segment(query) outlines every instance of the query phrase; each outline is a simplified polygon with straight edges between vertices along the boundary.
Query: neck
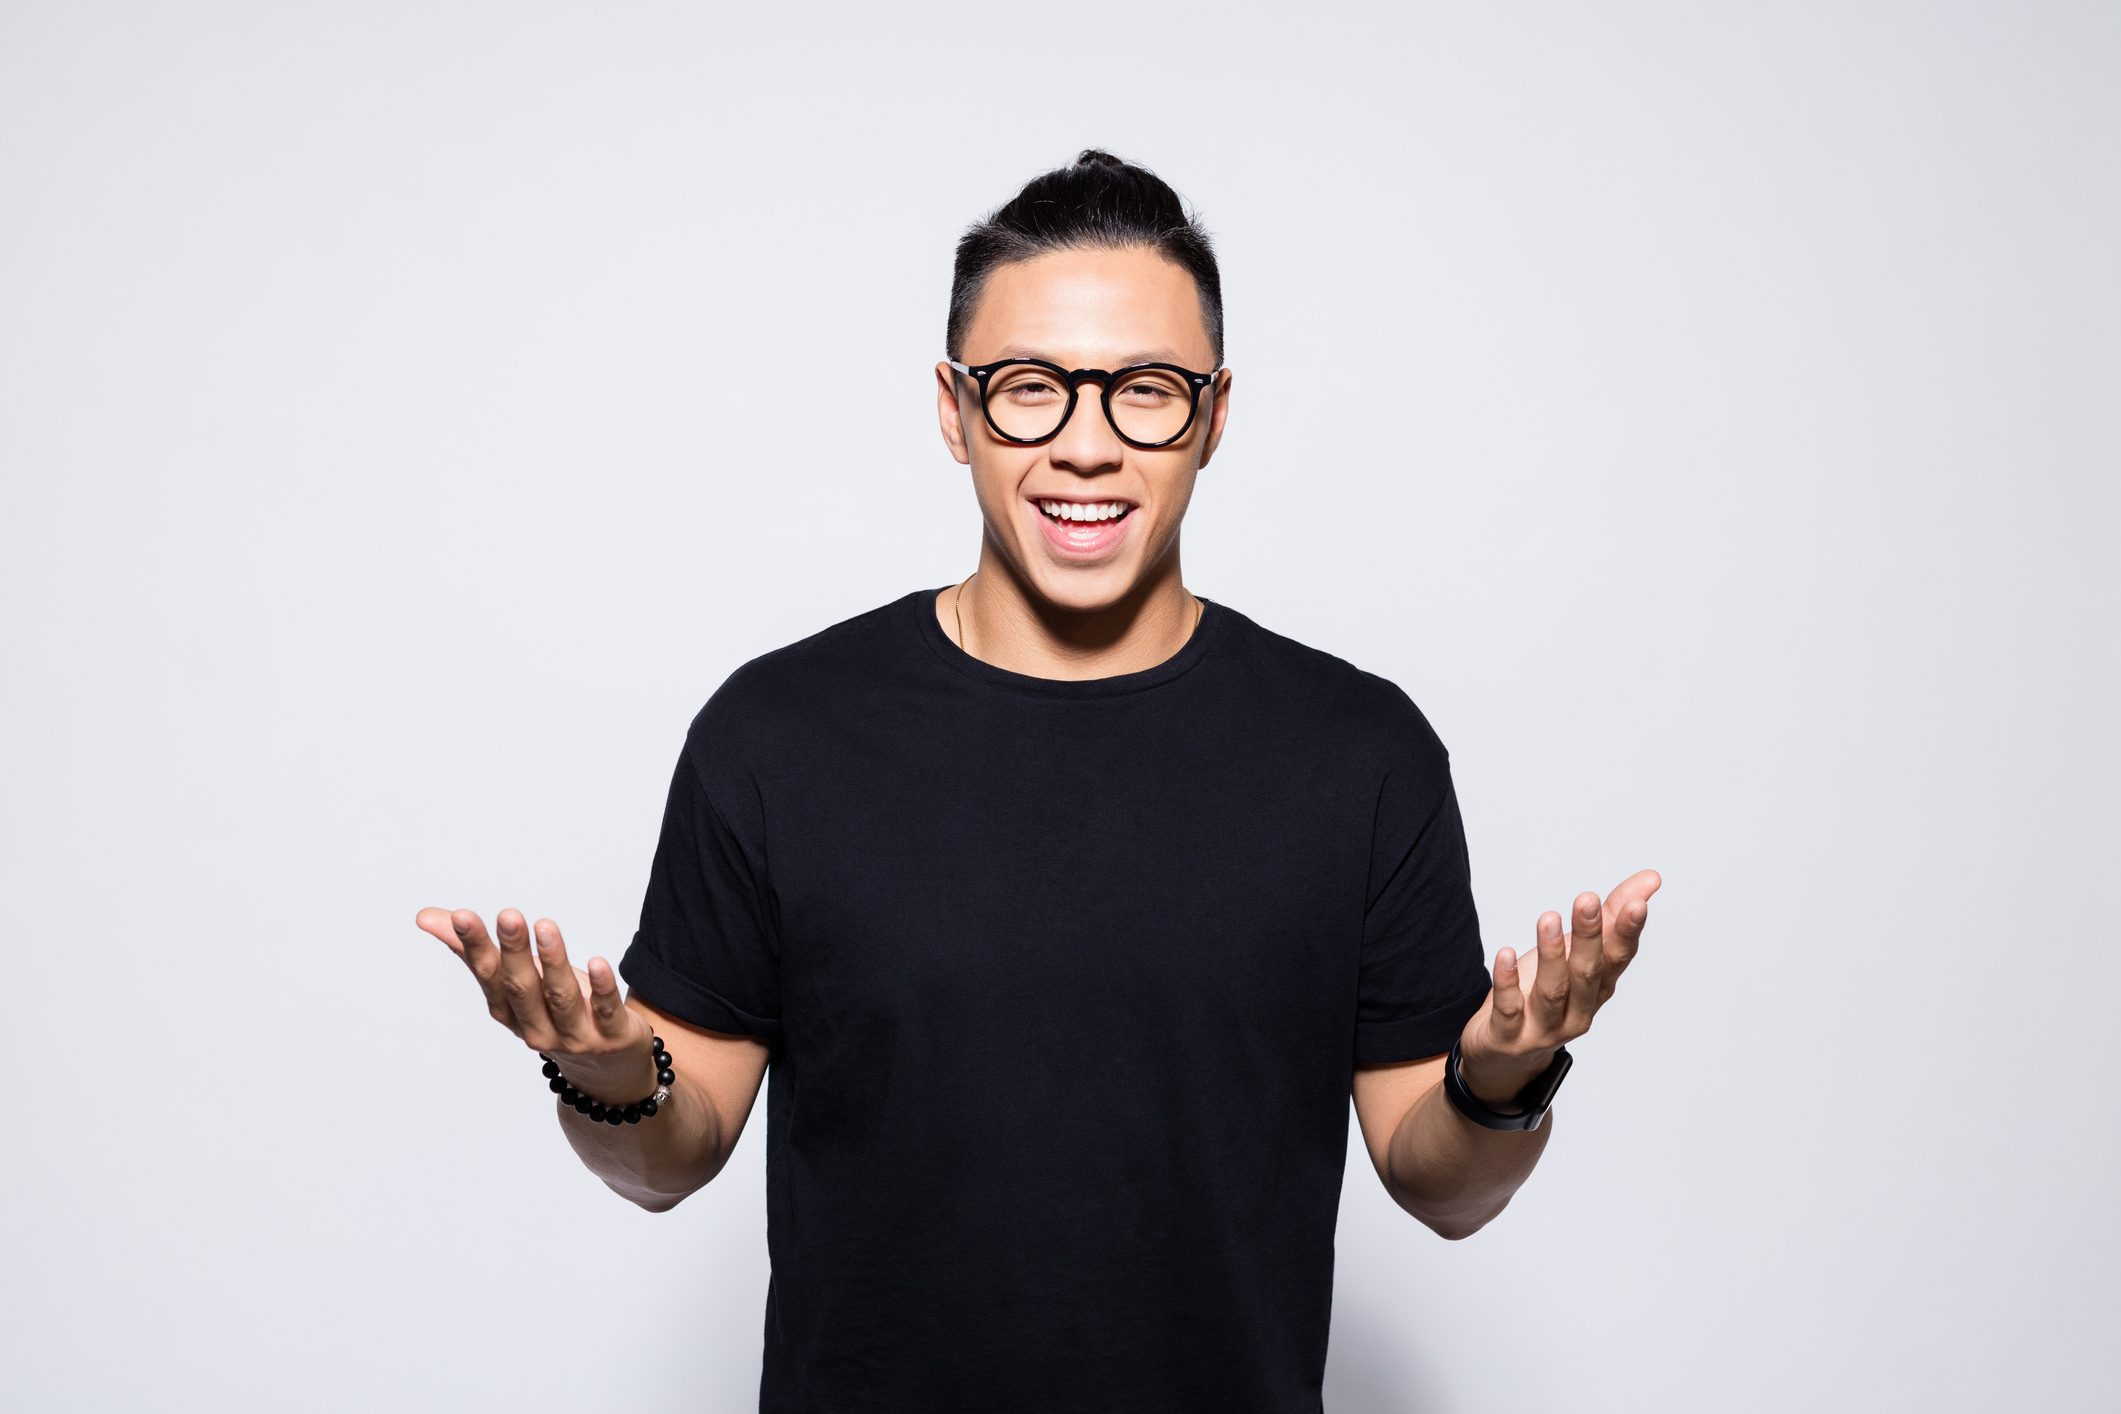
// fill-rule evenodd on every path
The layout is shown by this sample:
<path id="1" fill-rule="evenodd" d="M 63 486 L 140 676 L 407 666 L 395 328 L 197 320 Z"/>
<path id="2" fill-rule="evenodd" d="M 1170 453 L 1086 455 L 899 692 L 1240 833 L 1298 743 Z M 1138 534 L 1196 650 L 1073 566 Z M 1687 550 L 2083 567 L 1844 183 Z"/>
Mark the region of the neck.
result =
<path id="1" fill-rule="evenodd" d="M 946 634 L 956 641 L 960 616 L 963 620 L 963 648 L 988 664 L 1031 676 L 1067 680 L 1109 677 L 1154 667 L 1180 650 L 1193 633 L 1201 607 L 1183 585 L 1175 547 L 1165 563 L 1112 603 L 1092 610 L 1076 609 L 1046 601 L 985 549 L 976 572 L 960 586 L 942 590 L 934 606 Z"/>

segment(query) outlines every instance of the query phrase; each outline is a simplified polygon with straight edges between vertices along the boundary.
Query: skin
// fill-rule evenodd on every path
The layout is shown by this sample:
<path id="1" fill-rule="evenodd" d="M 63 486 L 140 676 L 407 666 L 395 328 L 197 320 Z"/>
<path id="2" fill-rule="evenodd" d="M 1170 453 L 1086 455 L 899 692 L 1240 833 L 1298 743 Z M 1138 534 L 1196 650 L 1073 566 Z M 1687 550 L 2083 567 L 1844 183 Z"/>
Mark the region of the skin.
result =
<path id="1" fill-rule="evenodd" d="M 1498 1109 L 1547 1067 L 1560 1047 L 1586 1033 L 1640 949 L 1651 897 L 1661 886 L 1661 874 L 1647 869 L 1630 876 L 1602 900 L 1594 891 L 1580 894 L 1573 904 L 1574 930 L 1564 934 L 1562 914 L 1549 910 L 1536 920 L 1535 949 L 1521 956 L 1507 946 L 1496 954 L 1490 998 L 1460 1034 L 1461 1073 L 1474 1097 Z M 1471 1235 L 1497 1216 L 1529 1175 L 1551 1137 L 1558 1098 L 1537 1130 L 1493 1131 L 1463 1116 L 1442 1091 L 1447 1052 L 1429 1058 L 1355 1068 L 1353 1094 L 1361 1131 L 1379 1177 L 1398 1204 L 1442 1236 L 1455 1240 Z"/>
<path id="2" fill-rule="evenodd" d="M 1198 608 L 1181 579 L 1180 527 L 1197 480 L 1220 441 L 1230 408 L 1231 369 L 1220 370 L 1185 437 L 1169 447 L 1143 451 L 1120 440 L 1096 403 L 1099 385 L 1086 382 L 1067 424 L 1049 441 L 1029 448 L 1003 441 L 986 425 L 973 384 L 941 360 L 935 366 L 937 409 L 945 446 L 970 472 L 984 527 L 977 565 L 959 600 L 956 587 L 939 594 L 934 609 L 953 640 L 961 611 L 966 650 L 997 666 L 1034 676 L 1065 679 L 1099 678 L 1152 667 L 1178 650 L 1193 630 Z M 1000 267 L 991 274 L 964 337 L 962 361 L 974 365 L 1014 356 L 1039 356 L 1063 366 L 1113 369 L 1152 358 L 1206 372 L 1216 361 L 1195 283 L 1183 268 L 1144 248 L 1062 250 Z M 1092 566 L 1062 558 L 1044 540 L 1032 494 L 1079 500 L 1125 499 L 1137 503 L 1119 553 Z"/>
<path id="3" fill-rule="evenodd" d="M 650 1211 L 665 1211 L 710 1182 L 728 1161 L 758 1094 L 771 1051 L 759 1037 L 700 1029 L 630 996 L 622 998 L 614 966 L 602 956 L 591 956 L 586 969 L 571 966 L 559 926 L 548 917 L 537 920 L 535 949 L 529 924 L 519 909 L 503 908 L 496 916 L 496 939 L 475 911 L 425 907 L 416 912 L 415 926 L 446 943 L 475 979 L 490 1016 L 535 1052 L 551 1055 L 567 1079 L 584 1093 L 608 1103 L 628 1103 L 653 1093 L 657 1085 L 650 1038 L 661 1037 L 672 1059 L 673 1097 L 658 1114 L 637 1124 L 613 1126 L 591 1120 L 554 1097 L 563 1131 L 586 1165 L 621 1195 Z"/>
<path id="4" fill-rule="evenodd" d="M 940 360 L 935 367 L 937 408 L 944 445 L 969 470 L 984 526 L 975 573 L 934 601 L 942 628 L 982 661 L 1037 677 L 1087 680 L 1150 668 L 1179 650 L 1193 631 L 1198 605 L 1180 577 L 1180 528 L 1198 478 L 1220 442 L 1230 408 L 1231 370 L 1219 371 L 1185 437 L 1169 447 L 1141 450 L 1118 439 L 1086 383 L 1068 423 L 1048 442 L 1028 447 L 1001 441 L 986 424 L 971 383 Z M 551 1055 L 578 1090 L 620 1104 L 654 1089 L 650 1034 L 665 1040 L 677 1078 L 667 1111 L 640 1125 L 606 1126 L 557 1106 L 568 1140 L 609 1185 L 642 1206 L 661 1212 L 710 1181 L 727 1161 L 757 1097 L 770 1049 L 756 1037 L 702 1030 L 621 993 L 612 963 L 599 956 L 572 967 L 555 921 L 537 920 L 535 948 L 525 915 L 511 907 L 496 914 L 497 941 L 472 910 L 419 909 L 415 925 L 446 943 L 475 977 L 490 1016 L 533 1050 Z M 993 271 L 966 333 L 961 360 L 974 365 L 1026 353 L 1075 367 L 1115 368 L 1152 358 L 1206 371 L 1216 362 L 1194 283 L 1182 268 L 1143 248 L 1055 251 Z M 1532 952 L 1498 951 L 1490 998 L 1461 1034 L 1462 1074 L 1474 1094 L 1499 1109 L 1590 1024 L 1637 953 L 1660 874 L 1642 869 L 1608 893 L 1578 895 L 1568 932 L 1559 911 L 1539 915 Z M 1351 1095 L 1373 1165 L 1396 1202 L 1442 1236 L 1461 1239 L 1493 1220 L 1528 1176 L 1553 1131 L 1552 1111 L 1537 1131 L 1491 1131 L 1461 1116 L 1441 1089 L 1446 1055 L 1355 1068 Z M 1133 501 L 1132 525 L 1118 553 L 1091 565 L 1061 557 L 1046 543 L 1032 497 Z"/>

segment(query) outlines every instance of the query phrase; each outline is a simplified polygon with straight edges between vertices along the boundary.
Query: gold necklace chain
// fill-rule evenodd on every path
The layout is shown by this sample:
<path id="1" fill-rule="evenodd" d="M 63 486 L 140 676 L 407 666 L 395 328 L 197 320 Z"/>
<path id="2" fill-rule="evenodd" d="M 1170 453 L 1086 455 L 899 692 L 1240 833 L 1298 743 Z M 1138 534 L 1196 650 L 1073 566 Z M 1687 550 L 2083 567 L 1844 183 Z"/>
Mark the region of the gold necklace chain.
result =
<path id="1" fill-rule="evenodd" d="M 953 609 L 957 625 L 957 645 L 964 650 L 964 628 L 962 623 L 961 602 L 963 586 L 978 573 L 976 569 L 972 575 L 968 575 L 965 581 L 960 582 L 953 597 Z M 1205 601 L 1187 591 L 1196 604 L 1196 619 L 1193 627 L 1196 631 L 1204 615 Z"/>

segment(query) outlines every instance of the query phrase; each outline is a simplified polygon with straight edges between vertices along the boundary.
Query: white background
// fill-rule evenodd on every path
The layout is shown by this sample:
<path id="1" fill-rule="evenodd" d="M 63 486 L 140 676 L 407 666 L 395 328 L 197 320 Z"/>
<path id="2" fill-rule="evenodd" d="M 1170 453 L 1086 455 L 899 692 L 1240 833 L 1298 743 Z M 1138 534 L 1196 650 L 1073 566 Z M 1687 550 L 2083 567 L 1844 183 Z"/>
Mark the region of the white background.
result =
<path id="1" fill-rule="evenodd" d="M 1451 1245 L 1391 1205 L 1351 1131 L 1326 1408 L 1335 1413 L 2113 1408 L 2114 931 L 2116 391 L 2121 385 L 2121 11 L 2093 3 L 1235 7 L 0 4 L 1 920 L 9 969 L 2 1403 L 13 1409 L 755 1409 L 764 1295 L 764 1097 L 729 1172 L 671 1214 L 649 1216 L 602 1188 L 561 1139 L 533 1056 L 486 1015 L 470 976 L 411 916 L 424 904 L 558 918 L 578 959 L 619 956 L 635 924 L 669 770 L 692 712 L 740 661 L 974 564 L 979 525 L 969 481 L 936 432 L 932 393 L 956 235 L 1036 173 L 1101 144 L 1166 176 L 1201 213 L 1222 255 L 1234 383 L 1228 431 L 1185 527 L 1188 585 L 1404 685 L 1452 749 L 1489 947 L 1531 947 L 1536 916 L 1648 866 L 1665 876 L 1643 954 L 1577 1054 L 1543 1163 L 1494 1225 Z M 824 358 L 840 402 L 820 416 L 798 371 Z"/>

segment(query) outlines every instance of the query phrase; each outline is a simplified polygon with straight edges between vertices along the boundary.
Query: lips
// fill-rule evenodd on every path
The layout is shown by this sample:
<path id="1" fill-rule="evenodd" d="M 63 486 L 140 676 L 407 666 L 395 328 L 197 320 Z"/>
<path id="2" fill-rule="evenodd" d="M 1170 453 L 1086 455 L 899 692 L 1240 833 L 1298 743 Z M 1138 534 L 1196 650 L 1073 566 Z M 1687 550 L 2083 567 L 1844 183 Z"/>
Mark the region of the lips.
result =
<path id="1" fill-rule="evenodd" d="M 1048 515 L 1038 505 L 1039 500 L 1073 500 L 1079 504 L 1087 503 L 1077 498 L 1035 498 L 1026 500 L 1027 512 L 1036 519 L 1045 542 L 1058 558 L 1071 562 L 1097 561 L 1109 557 L 1127 537 L 1137 506 L 1128 502 L 1126 511 L 1117 518 L 1092 522 L 1062 521 Z M 1105 498 L 1116 502 L 1124 498 Z"/>

